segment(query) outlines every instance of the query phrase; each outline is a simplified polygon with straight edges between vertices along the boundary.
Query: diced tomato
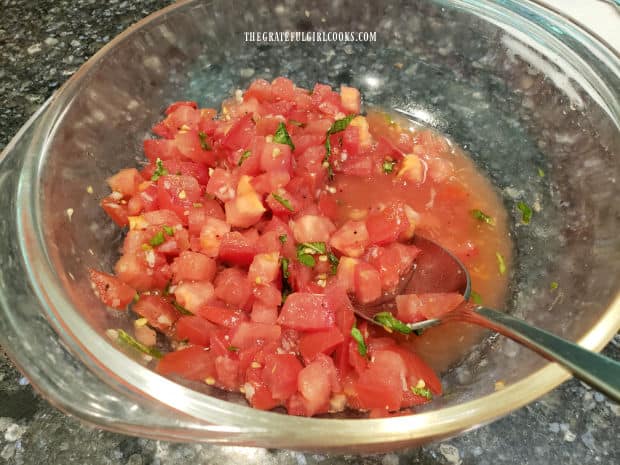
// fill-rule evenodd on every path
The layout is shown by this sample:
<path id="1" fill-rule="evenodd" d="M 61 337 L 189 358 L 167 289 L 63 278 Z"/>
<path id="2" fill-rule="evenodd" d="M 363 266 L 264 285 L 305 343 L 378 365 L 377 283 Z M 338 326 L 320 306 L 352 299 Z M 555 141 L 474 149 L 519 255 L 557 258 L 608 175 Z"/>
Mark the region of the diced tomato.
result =
<path id="1" fill-rule="evenodd" d="M 177 158 L 181 156 L 174 140 L 164 139 L 146 139 L 143 143 L 143 148 L 146 156 L 152 163 L 159 159 L 163 161 Z"/>
<path id="2" fill-rule="evenodd" d="M 439 318 L 453 310 L 465 301 L 463 295 L 459 293 L 427 293 L 425 294 L 412 294 L 400 295 L 396 297 L 397 311 L 397 318 L 405 322 L 413 322 L 422 321 L 428 319 Z"/>
<path id="3" fill-rule="evenodd" d="M 343 254 L 353 258 L 361 257 L 369 244 L 369 237 L 365 222 L 361 221 L 352 221 L 348 221 L 333 234 L 330 240 L 330 245 Z"/>
<path id="4" fill-rule="evenodd" d="M 260 253 L 255 256 L 249 268 L 248 277 L 250 283 L 263 284 L 267 284 L 272 282 L 277 278 L 280 269 L 279 256 L 279 252 L 272 252 L 270 253 Z"/>
<path id="5" fill-rule="evenodd" d="M 311 416 L 322 411 L 327 411 L 331 391 L 331 384 L 328 373 L 323 365 L 320 361 L 315 361 L 306 366 L 299 372 L 298 379 L 298 389 L 304 401 L 304 409 L 306 415 Z"/>
<path id="6" fill-rule="evenodd" d="M 243 349 L 260 344 L 279 341 L 281 334 L 281 327 L 277 325 L 273 325 L 253 322 L 243 322 L 239 324 L 231 338 L 231 344 L 236 347 Z"/>
<path id="7" fill-rule="evenodd" d="M 352 113 L 357 114 L 360 110 L 361 101 L 360 94 L 359 90 L 355 88 L 346 86 L 341 86 L 341 90 L 340 94 L 343 108 L 347 113 Z"/>
<path id="8" fill-rule="evenodd" d="M 294 237 L 297 242 L 328 242 L 332 233 L 337 229 L 328 218 L 314 215 L 304 215 L 291 223 L 291 227 Z"/>
<path id="9" fill-rule="evenodd" d="M 174 284 L 183 281 L 212 281 L 215 275 L 216 269 L 216 261 L 203 254 L 195 252 L 185 251 L 180 254 L 172 263 L 173 280 Z"/>
<path id="10" fill-rule="evenodd" d="M 321 353 L 328 355 L 332 353 L 334 349 L 344 341 L 344 338 L 340 330 L 335 326 L 328 329 L 304 334 L 299 341 L 299 346 L 300 352 L 306 363 L 310 363 L 316 356 L 316 354 Z"/>
<path id="11" fill-rule="evenodd" d="M 209 166 L 213 165 L 215 161 L 215 155 L 205 133 L 200 133 L 196 130 L 178 132 L 174 139 L 178 150 L 183 156 L 195 162 L 203 163 Z M 170 170 L 170 166 L 166 168 Z"/>
<path id="12" fill-rule="evenodd" d="M 208 217 L 204 219 L 200 233 L 200 245 L 203 252 L 210 257 L 217 257 L 219 253 L 219 250 L 222 239 L 230 230 L 230 225 L 225 221 L 211 217 Z"/>
<path id="13" fill-rule="evenodd" d="M 297 292 L 289 295 L 284 303 L 277 323 L 287 327 L 302 331 L 308 331 L 324 329 L 334 326 L 335 322 L 335 316 L 334 311 L 330 306 L 327 297 L 323 295 Z"/>
<path id="14" fill-rule="evenodd" d="M 157 372 L 163 375 L 169 375 L 174 374 L 190 380 L 202 381 L 215 375 L 215 361 L 211 353 L 203 347 L 197 346 L 192 346 L 184 349 L 166 354 L 158 363 L 157 368 Z"/>
<path id="15" fill-rule="evenodd" d="M 165 332 L 171 328 L 180 316 L 179 312 L 164 298 L 156 295 L 141 295 L 138 301 L 134 304 L 133 309 L 135 313 L 147 319 L 150 326 Z"/>
<path id="16" fill-rule="evenodd" d="M 409 384 L 409 388 L 417 385 L 420 380 L 424 381 L 426 387 L 428 387 L 434 395 L 441 395 L 442 391 L 442 385 L 440 380 L 432 368 L 417 354 L 409 349 L 399 346 L 392 346 L 389 350 L 399 353 L 407 368 L 407 375 Z"/>
<path id="17" fill-rule="evenodd" d="M 251 184 L 251 180 L 249 176 L 242 176 L 237 187 L 237 195 L 235 199 L 225 203 L 226 222 L 232 226 L 246 228 L 254 225 L 260 220 L 266 210 L 261 199 L 254 189 Z"/>
<path id="18" fill-rule="evenodd" d="M 256 247 L 248 241 L 242 234 L 236 231 L 232 231 L 223 235 L 219 247 L 219 253 L 218 258 L 224 262 L 231 265 L 246 266 L 250 265 L 256 254 Z"/>
<path id="19" fill-rule="evenodd" d="M 107 306 L 120 310 L 125 310 L 128 304 L 133 300 L 136 295 L 136 290 L 119 279 L 113 276 L 93 269 L 89 269 L 89 275 L 92 287 L 97 297 Z"/>
<path id="20" fill-rule="evenodd" d="M 233 327 L 246 318 L 242 311 L 238 310 L 234 310 L 222 306 L 206 305 L 196 310 L 196 315 L 218 325 L 226 327 Z"/>
<path id="21" fill-rule="evenodd" d="M 222 145 L 231 150 L 245 149 L 249 147 L 255 132 L 255 125 L 252 118 L 252 114 L 247 114 L 239 119 L 230 129 L 222 140 Z"/>
<path id="22" fill-rule="evenodd" d="M 129 169 L 123 169 L 114 175 L 108 178 L 107 182 L 112 191 L 121 193 L 125 197 L 133 195 L 137 192 L 139 184 L 143 181 L 143 179 L 138 171 L 134 167 Z"/>
<path id="23" fill-rule="evenodd" d="M 366 304 L 376 300 L 382 295 L 381 277 L 376 269 L 371 265 L 364 262 L 359 262 L 355 268 L 355 275 L 354 279 L 355 285 L 355 295 L 359 303 Z"/>
<path id="24" fill-rule="evenodd" d="M 251 98 L 256 98 L 260 102 L 268 102 L 272 100 L 272 89 L 270 83 L 262 79 L 257 79 L 252 82 L 243 97 L 245 101 Z"/>
<path id="25" fill-rule="evenodd" d="M 180 107 L 183 106 L 189 106 L 190 108 L 197 109 L 198 106 L 196 102 L 192 101 L 179 101 L 173 103 L 169 105 L 165 111 L 165 114 L 168 115 L 172 113 Z"/>
<path id="26" fill-rule="evenodd" d="M 276 306 L 269 305 L 259 301 L 253 303 L 250 319 L 254 322 L 269 324 L 271 325 L 276 324 L 278 316 L 278 307 Z"/>
<path id="27" fill-rule="evenodd" d="M 401 233 L 407 230 L 409 226 L 409 221 L 405 213 L 402 205 L 396 204 L 391 204 L 379 212 L 373 213 L 368 216 L 366 220 L 366 225 L 368 232 L 370 244 L 382 245 L 389 244 L 397 240 Z"/>
<path id="28" fill-rule="evenodd" d="M 195 282 L 184 282 L 177 285 L 174 291 L 175 298 L 179 304 L 194 314 L 199 309 L 210 302 L 214 295 L 214 287 L 210 282 L 202 281 Z"/>
<path id="29" fill-rule="evenodd" d="M 275 354 L 267 356 L 263 375 L 265 382 L 274 398 L 283 401 L 287 399 L 297 391 L 298 387 L 298 377 L 303 368 L 297 357 L 291 354 Z"/>
<path id="30" fill-rule="evenodd" d="M 220 355 L 215 358 L 215 367 L 217 380 L 222 387 L 229 390 L 238 390 L 240 382 L 239 361 L 226 356 Z"/>
<path id="31" fill-rule="evenodd" d="M 215 280 L 215 295 L 220 299 L 226 303 L 240 307 L 244 307 L 251 295 L 251 286 L 248 280 L 246 273 L 236 268 L 226 268 L 218 273 Z"/>
<path id="32" fill-rule="evenodd" d="M 403 395 L 403 390 L 408 387 L 402 385 L 406 375 L 406 367 L 404 362 L 398 353 L 386 350 L 384 351 L 376 351 L 372 354 L 372 358 L 367 369 L 361 373 L 358 380 L 355 384 L 355 389 L 361 407 L 366 409 L 379 408 L 394 412 L 400 408 Z"/>
<path id="33" fill-rule="evenodd" d="M 158 200 L 161 208 L 173 210 L 181 219 L 184 225 L 188 225 L 188 215 L 194 203 L 198 202 L 201 196 L 201 189 L 196 179 L 190 176 L 182 175 L 167 175 L 159 178 L 157 182 L 158 192 Z"/>
<path id="34" fill-rule="evenodd" d="M 225 202 L 234 199 L 236 192 L 236 184 L 238 181 L 236 177 L 232 172 L 219 168 L 215 168 L 212 173 L 206 188 L 206 192 L 216 197 L 223 202 Z"/>
<path id="35" fill-rule="evenodd" d="M 122 204 L 112 195 L 106 197 L 101 201 L 101 205 L 103 209 L 108 215 L 119 227 L 125 227 L 128 223 L 128 209 L 127 205 Z"/>
<path id="36" fill-rule="evenodd" d="M 181 316 L 177 321 L 175 327 L 175 333 L 177 340 L 181 341 L 186 340 L 192 344 L 203 346 L 208 346 L 209 344 L 211 332 L 217 328 L 215 325 L 200 317 L 196 316 Z"/>

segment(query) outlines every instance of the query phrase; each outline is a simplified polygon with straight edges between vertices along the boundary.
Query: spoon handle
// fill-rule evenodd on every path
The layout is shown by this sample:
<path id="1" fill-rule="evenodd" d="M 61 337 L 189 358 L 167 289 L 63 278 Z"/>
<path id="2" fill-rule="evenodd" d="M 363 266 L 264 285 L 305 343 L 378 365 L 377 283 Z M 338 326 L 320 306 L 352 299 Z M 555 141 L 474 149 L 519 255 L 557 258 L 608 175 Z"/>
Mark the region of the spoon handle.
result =
<path id="1" fill-rule="evenodd" d="M 475 307 L 473 311 L 479 318 L 468 318 L 469 321 L 494 330 L 526 346 L 551 361 L 556 362 L 571 371 L 573 375 L 598 389 L 617 401 L 620 401 L 620 363 L 605 356 L 588 350 L 539 328 L 530 325 L 524 321 L 498 311 L 483 307 Z"/>

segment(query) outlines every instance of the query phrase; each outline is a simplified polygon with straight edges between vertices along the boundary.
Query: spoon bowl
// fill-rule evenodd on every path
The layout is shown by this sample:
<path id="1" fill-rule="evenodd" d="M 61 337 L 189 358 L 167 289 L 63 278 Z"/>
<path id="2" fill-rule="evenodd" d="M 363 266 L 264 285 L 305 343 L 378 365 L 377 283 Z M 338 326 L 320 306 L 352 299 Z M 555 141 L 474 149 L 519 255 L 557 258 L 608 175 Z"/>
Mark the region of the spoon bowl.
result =
<path id="1" fill-rule="evenodd" d="M 379 326 L 385 326 L 385 311 L 393 315 L 396 309 L 396 296 L 404 294 L 444 293 L 458 292 L 464 296 L 465 302 L 438 318 L 433 318 L 413 323 L 398 322 L 389 329 L 407 333 L 416 332 L 449 321 L 459 321 L 477 325 L 497 332 L 529 348 L 549 360 L 560 364 L 575 376 L 592 385 L 616 400 L 620 402 L 620 363 L 602 355 L 584 349 L 573 343 L 504 313 L 469 302 L 471 291 L 471 280 L 468 270 L 460 260 L 445 248 L 433 241 L 417 235 L 410 242 L 421 250 L 409 270 L 402 276 L 399 284 L 393 292 L 385 294 L 375 301 L 362 305 L 355 302 L 354 311 L 360 317 Z"/>

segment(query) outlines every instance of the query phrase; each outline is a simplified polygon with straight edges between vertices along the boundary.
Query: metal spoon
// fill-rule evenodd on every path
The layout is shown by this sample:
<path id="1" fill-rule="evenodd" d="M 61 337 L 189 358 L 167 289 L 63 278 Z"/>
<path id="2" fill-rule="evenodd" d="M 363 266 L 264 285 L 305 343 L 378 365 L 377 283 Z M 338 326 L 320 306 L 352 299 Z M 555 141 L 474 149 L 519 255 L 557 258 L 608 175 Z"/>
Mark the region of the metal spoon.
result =
<path id="1" fill-rule="evenodd" d="M 588 350 L 519 319 L 495 310 L 466 302 L 440 319 L 431 319 L 406 325 L 413 330 L 420 330 L 449 321 L 460 321 L 475 324 L 495 331 L 529 348 L 549 360 L 560 364 L 578 378 L 595 387 L 617 401 L 620 401 L 620 363 L 600 354 Z M 459 292 L 468 300 L 471 292 L 470 276 L 464 265 L 451 253 L 433 241 L 417 236 L 411 242 L 421 250 L 409 273 L 401 279 L 401 283 L 394 293 L 386 295 L 375 301 L 365 305 L 354 304 L 354 308 L 357 315 L 375 324 L 380 324 L 372 318 L 378 313 L 387 311 L 395 312 L 395 296 L 406 293 Z"/>

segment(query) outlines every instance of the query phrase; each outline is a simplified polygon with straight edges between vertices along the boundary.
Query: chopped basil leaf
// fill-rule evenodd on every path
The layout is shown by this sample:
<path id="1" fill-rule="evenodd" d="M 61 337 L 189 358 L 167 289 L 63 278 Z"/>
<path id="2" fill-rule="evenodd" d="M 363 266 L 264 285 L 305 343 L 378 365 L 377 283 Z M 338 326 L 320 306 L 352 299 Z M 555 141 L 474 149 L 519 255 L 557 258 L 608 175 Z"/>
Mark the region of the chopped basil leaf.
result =
<path id="1" fill-rule="evenodd" d="M 397 319 L 389 312 L 379 312 L 373 317 L 374 321 L 380 324 L 389 331 L 397 331 L 403 334 L 409 334 L 413 331 L 411 328 L 401 321 Z"/>
<path id="2" fill-rule="evenodd" d="M 171 303 L 174 308 L 182 314 L 185 315 L 194 315 L 193 313 L 184 307 L 174 300 L 172 300 Z"/>
<path id="3" fill-rule="evenodd" d="M 477 305 L 482 305 L 483 301 L 481 295 L 475 291 L 473 289 L 470 294 L 470 300 Z"/>
<path id="4" fill-rule="evenodd" d="M 280 244 L 285 244 L 287 241 L 287 235 L 285 234 L 281 235 L 279 235 L 279 241 L 282 243 Z"/>
<path id="5" fill-rule="evenodd" d="M 282 258 L 281 262 L 282 276 L 284 279 L 288 279 L 290 275 L 289 270 L 289 260 L 286 258 Z"/>
<path id="6" fill-rule="evenodd" d="M 553 281 L 552 283 L 551 281 L 550 288 L 551 290 L 555 290 L 558 289 L 559 285 L 558 282 Z"/>
<path id="7" fill-rule="evenodd" d="M 245 160 L 249 158 L 251 155 L 251 151 L 247 150 L 245 150 L 241 156 L 238 162 L 238 166 L 241 166 Z"/>
<path id="8" fill-rule="evenodd" d="M 355 326 L 354 325 L 351 329 L 351 337 L 357 342 L 358 346 L 358 350 L 359 354 L 363 357 L 367 357 L 367 348 L 362 334 L 359 329 Z"/>
<path id="9" fill-rule="evenodd" d="M 291 150 L 295 150 L 295 147 L 290 136 L 287 131 L 285 123 L 280 122 L 276 131 L 273 137 L 273 141 L 277 143 L 290 145 Z"/>
<path id="10" fill-rule="evenodd" d="M 356 114 L 352 114 L 340 119 L 335 121 L 332 125 L 327 132 L 328 136 L 345 130 L 351 122 L 357 115 Z"/>
<path id="11" fill-rule="evenodd" d="M 162 353 L 158 349 L 149 347 L 141 343 L 122 329 L 117 330 L 118 337 L 118 341 L 130 347 L 146 354 L 153 357 L 158 358 L 162 358 Z"/>
<path id="12" fill-rule="evenodd" d="M 304 242 L 297 245 L 297 251 L 308 249 L 311 250 L 304 253 L 321 254 L 326 254 L 327 251 L 325 242 Z"/>
<path id="13" fill-rule="evenodd" d="M 140 295 L 137 291 L 133 298 L 133 302 L 134 304 L 138 302 L 140 298 Z"/>
<path id="14" fill-rule="evenodd" d="M 298 253 L 297 257 L 299 262 L 304 265 L 309 267 L 313 267 L 317 264 L 313 256 L 308 254 L 300 254 Z"/>
<path id="15" fill-rule="evenodd" d="M 433 397 L 431 391 L 427 388 L 413 387 L 413 386 L 409 388 L 411 390 L 413 394 L 423 397 L 430 400 Z"/>
<path id="16" fill-rule="evenodd" d="M 517 203 L 517 208 L 521 211 L 522 215 L 522 222 L 525 224 L 529 224 L 532 216 L 532 210 L 525 202 L 521 201 Z"/>
<path id="17" fill-rule="evenodd" d="M 388 160 L 384 160 L 382 164 L 382 168 L 384 173 L 388 174 L 393 172 L 394 171 L 394 167 L 396 163 L 395 161 Z"/>
<path id="18" fill-rule="evenodd" d="M 159 246 L 165 242 L 164 231 L 160 231 L 154 235 L 149 241 L 149 244 L 153 247 Z"/>
<path id="19" fill-rule="evenodd" d="M 228 346 L 227 350 L 233 352 L 237 352 L 241 349 L 238 347 L 234 346 L 230 345 L 232 346 Z"/>
<path id="20" fill-rule="evenodd" d="M 328 176 L 329 180 L 333 180 L 334 176 L 333 169 L 329 160 L 331 155 L 331 147 L 330 136 L 334 134 L 345 130 L 350 123 L 357 115 L 351 114 L 342 119 L 335 121 L 329 129 L 326 134 L 326 139 L 325 143 L 326 153 L 323 161 L 324 165 L 327 164 Z"/>
<path id="21" fill-rule="evenodd" d="M 496 256 L 498 264 L 499 273 L 502 275 L 505 274 L 506 271 L 506 267 L 504 259 L 502 255 L 498 252 L 496 252 Z"/>
<path id="22" fill-rule="evenodd" d="M 172 281 L 170 280 L 168 280 L 162 294 L 163 296 L 167 296 L 171 294 L 170 292 L 171 284 L 172 286 Z"/>
<path id="23" fill-rule="evenodd" d="M 331 252 L 329 252 L 327 256 L 330 263 L 330 271 L 332 275 L 336 275 L 337 270 L 339 262 L 339 259 Z"/>
<path id="24" fill-rule="evenodd" d="M 165 233 L 169 236 L 173 236 L 174 234 L 174 228 L 170 226 L 164 225 L 162 228 Z"/>
<path id="25" fill-rule="evenodd" d="M 292 212 L 294 212 L 294 210 L 292 206 L 291 205 L 289 200 L 275 193 L 271 193 L 272 197 L 281 204 L 288 210 Z"/>
<path id="26" fill-rule="evenodd" d="M 482 222 L 484 222 L 490 225 L 494 225 L 495 223 L 493 218 L 485 213 L 478 209 L 473 209 L 475 210 L 471 210 L 472 217 Z"/>
<path id="27" fill-rule="evenodd" d="M 542 168 L 538 168 L 537 171 L 538 172 L 538 176 L 542 178 L 545 177 L 545 173 L 543 169 Z"/>
<path id="28" fill-rule="evenodd" d="M 153 174 L 151 178 L 152 181 L 157 181 L 160 177 L 168 174 L 168 172 L 166 168 L 165 168 L 161 159 L 157 158 L 155 163 L 156 165 L 156 169 Z"/>
<path id="29" fill-rule="evenodd" d="M 424 328 L 419 328 L 421 329 L 417 329 L 413 330 L 413 334 L 414 333 L 418 336 L 422 336 L 420 335 L 424 334 L 425 330 Z"/>
<path id="30" fill-rule="evenodd" d="M 203 150 L 211 150 L 211 147 L 208 142 L 206 133 L 205 133 L 201 131 L 198 133 L 200 141 L 200 145 Z"/>

